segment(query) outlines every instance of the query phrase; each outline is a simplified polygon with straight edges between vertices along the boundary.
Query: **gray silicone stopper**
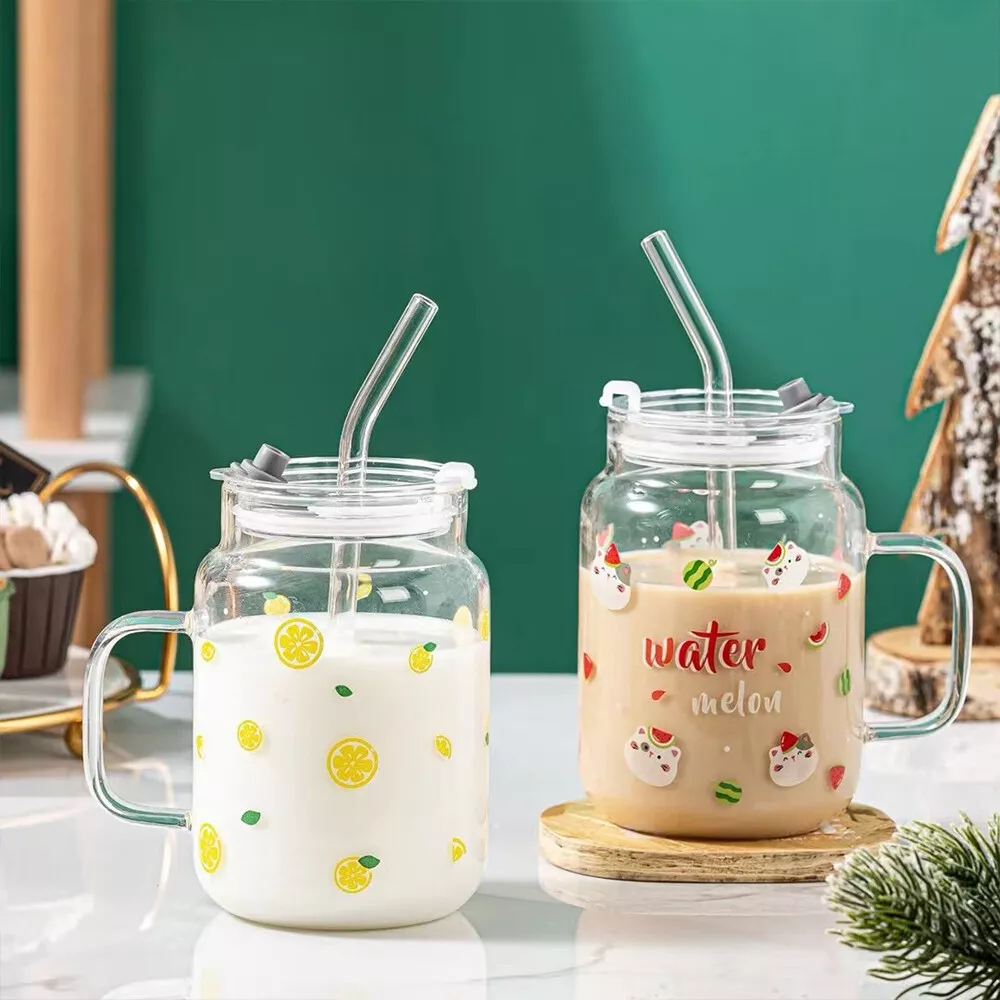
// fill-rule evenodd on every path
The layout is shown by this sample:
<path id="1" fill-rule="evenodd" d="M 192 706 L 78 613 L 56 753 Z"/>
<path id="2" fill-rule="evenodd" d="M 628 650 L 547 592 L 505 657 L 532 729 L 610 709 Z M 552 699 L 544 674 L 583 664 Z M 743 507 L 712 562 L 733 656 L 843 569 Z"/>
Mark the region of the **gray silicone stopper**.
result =
<path id="1" fill-rule="evenodd" d="M 792 380 L 778 387 L 777 391 L 783 407 L 784 412 L 800 412 L 813 409 L 821 405 L 828 398 L 821 393 L 813 393 L 804 379 L 800 377 Z"/>
<path id="2" fill-rule="evenodd" d="M 289 460 L 289 456 L 279 449 L 264 443 L 260 447 L 253 461 L 246 459 L 239 463 L 232 463 L 230 467 L 232 472 L 244 474 L 251 479 L 270 482 L 284 482 L 283 474 Z"/>

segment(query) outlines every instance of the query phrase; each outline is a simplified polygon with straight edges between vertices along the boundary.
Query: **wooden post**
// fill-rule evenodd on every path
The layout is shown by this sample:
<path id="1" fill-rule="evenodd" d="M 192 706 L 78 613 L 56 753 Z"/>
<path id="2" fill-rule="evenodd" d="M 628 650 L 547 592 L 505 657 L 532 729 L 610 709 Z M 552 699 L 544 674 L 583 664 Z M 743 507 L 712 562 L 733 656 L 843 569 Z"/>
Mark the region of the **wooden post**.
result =
<path id="1" fill-rule="evenodd" d="M 81 437 L 87 381 L 106 374 L 110 362 L 111 130 L 112 0 L 19 0 L 20 297 L 20 409 L 28 438 L 68 439 Z M 70 505 L 99 542 L 99 557 L 85 579 L 74 640 L 88 646 L 108 619 L 109 496 L 103 492 L 69 496 Z"/>
<path id="2" fill-rule="evenodd" d="M 113 0 L 83 0 L 79 38 L 80 172 L 81 211 L 83 220 L 81 245 L 83 282 L 81 310 L 82 365 L 86 377 L 91 379 L 106 376 L 112 359 L 111 341 L 112 197 L 113 65 Z M 73 642 L 88 646 L 108 621 L 109 571 L 111 556 L 110 493 L 68 494 L 67 501 L 98 542 L 98 558 L 85 577 Z"/>
<path id="3" fill-rule="evenodd" d="M 36 438 L 75 438 L 81 435 L 85 385 L 80 328 L 82 295 L 81 198 L 79 171 L 79 69 L 81 0 L 19 0 L 19 152 L 20 316 L 19 337 L 20 405 L 27 435 Z"/>
<path id="4" fill-rule="evenodd" d="M 85 0 L 81 12 L 79 83 L 81 132 L 79 165 L 82 215 L 82 289 L 81 322 L 84 370 L 87 378 L 106 376 L 111 361 L 110 324 L 112 201 L 111 197 L 113 42 L 113 6 L 111 0 Z"/>

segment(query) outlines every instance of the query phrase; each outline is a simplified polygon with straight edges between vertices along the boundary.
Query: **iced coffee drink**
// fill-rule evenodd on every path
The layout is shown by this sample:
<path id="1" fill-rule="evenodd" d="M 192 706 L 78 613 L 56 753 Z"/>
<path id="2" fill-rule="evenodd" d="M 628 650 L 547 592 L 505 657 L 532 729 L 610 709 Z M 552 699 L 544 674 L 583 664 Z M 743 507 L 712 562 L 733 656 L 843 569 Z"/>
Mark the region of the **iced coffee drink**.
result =
<path id="1" fill-rule="evenodd" d="M 650 834 L 720 838 L 767 838 L 805 833 L 838 816 L 849 803 L 858 781 L 863 725 L 864 576 L 842 562 L 810 554 L 789 540 L 769 550 L 720 550 L 693 531 L 663 548 L 619 553 L 609 526 L 598 536 L 596 558 L 580 570 L 579 644 L 581 689 L 580 767 L 585 789 L 601 814 L 619 826 Z"/>

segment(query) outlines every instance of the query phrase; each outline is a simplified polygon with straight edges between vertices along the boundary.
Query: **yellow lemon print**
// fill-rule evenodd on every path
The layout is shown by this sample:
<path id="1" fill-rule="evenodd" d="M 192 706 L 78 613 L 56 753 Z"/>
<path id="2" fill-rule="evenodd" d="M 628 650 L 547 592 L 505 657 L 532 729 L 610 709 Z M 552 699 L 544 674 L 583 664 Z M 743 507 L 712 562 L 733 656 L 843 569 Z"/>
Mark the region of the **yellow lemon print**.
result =
<path id="1" fill-rule="evenodd" d="M 214 658 L 216 651 L 214 644 L 209 641 L 202 642 L 200 649 L 200 655 L 204 661 L 209 662 Z"/>
<path id="2" fill-rule="evenodd" d="M 285 595 L 269 592 L 264 595 L 266 599 L 263 606 L 264 613 L 268 615 L 281 615 L 288 614 L 291 610 L 291 602 Z"/>
<path id="3" fill-rule="evenodd" d="M 430 668 L 433 662 L 433 651 L 438 647 L 432 642 L 428 642 L 422 645 L 415 646 L 410 652 L 408 660 L 409 666 L 412 671 L 416 673 L 424 673 Z"/>
<path id="4" fill-rule="evenodd" d="M 334 872 L 334 881 L 337 888 L 346 893 L 352 894 L 357 893 L 365 889 L 372 883 L 372 870 L 380 864 L 380 859 L 370 855 L 359 856 L 351 856 L 343 858 L 337 863 Z"/>
<path id="5" fill-rule="evenodd" d="M 440 734 L 434 737 L 434 745 L 437 752 L 446 759 L 450 759 L 452 755 L 452 746 L 450 738 Z"/>
<path id="6" fill-rule="evenodd" d="M 458 837 L 452 839 L 451 846 L 452 859 L 453 863 L 458 862 L 467 853 L 466 844 Z"/>
<path id="7" fill-rule="evenodd" d="M 220 866 L 222 857 L 222 843 L 214 827 L 210 824 L 205 823 L 200 826 L 198 846 L 200 863 L 205 871 L 210 874 L 215 872 Z"/>
<path id="8" fill-rule="evenodd" d="M 238 725 L 237 736 L 239 744 L 244 750 L 251 751 L 257 750 L 261 745 L 263 738 L 263 733 L 261 728 L 257 723 L 252 720 L 244 720 Z"/>
<path id="9" fill-rule="evenodd" d="M 485 608 L 480 611 L 478 625 L 478 630 L 481 636 L 484 641 L 488 640 L 490 636 L 490 614 L 488 609 Z"/>
<path id="10" fill-rule="evenodd" d="M 302 618 L 291 618 L 282 623 L 275 632 L 274 648 L 281 663 L 293 669 L 303 669 L 311 666 L 319 659 L 323 649 L 323 636 L 311 622 Z"/>
<path id="11" fill-rule="evenodd" d="M 463 605 L 458 608 L 453 617 L 453 623 L 458 626 L 473 627 L 473 622 L 472 613 L 468 607 Z"/>
<path id="12" fill-rule="evenodd" d="M 370 574 L 362 572 L 358 574 L 357 585 L 357 599 L 362 600 L 370 596 L 372 589 L 372 580 Z"/>
<path id="13" fill-rule="evenodd" d="M 358 737 L 349 737 L 338 742 L 329 751 L 327 757 L 327 770 L 332 780 L 342 788 L 359 788 L 371 781 L 378 769 L 378 754 L 368 742 Z"/>
<path id="14" fill-rule="evenodd" d="M 203 759 L 204 753 L 204 739 L 202 733 L 195 736 L 195 748 L 198 759 Z"/>

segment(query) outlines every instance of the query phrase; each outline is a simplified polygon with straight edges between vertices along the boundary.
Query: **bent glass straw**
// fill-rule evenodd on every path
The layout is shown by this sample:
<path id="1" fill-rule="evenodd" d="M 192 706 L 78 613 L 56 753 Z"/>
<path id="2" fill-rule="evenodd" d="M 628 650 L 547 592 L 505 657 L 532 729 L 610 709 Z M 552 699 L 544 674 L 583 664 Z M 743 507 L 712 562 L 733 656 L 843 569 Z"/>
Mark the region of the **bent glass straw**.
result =
<path id="1" fill-rule="evenodd" d="M 731 366 L 719 332 L 670 239 L 663 229 L 642 239 L 642 247 L 686 332 L 698 357 L 703 375 L 706 414 L 712 415 L 718 411 L 717 396 L 721 397 L 722 415 L 730 419 L 733 415 L 733 390 Z M 736 544 L 735 490 L 733 473 L 731 469 L 724 471 L 723 500 L 724 505 L 723 548 L 733 548 Z M 716 522 L 714 472 L 708 472 L 709 501 L 707 508 L 710 536 L 714 545 Z"/>
<path id="2" fill-rule="evenodd" d="M 374 425 L 384 405 L 438 310 L 437 304 L 419 293 L 413 295 L 352 402 L 341 432 L 338 455 L 338 489 L 347 487 L 353 473 L 361 490 L 365 486 L 369 445 Z M 360 542 L 334 542 L 332 556 L 328 611 L 330 615 L 356 610 Z M 355 433 L 360 425 L 360 437 L 355 451 L 354 446 Z"/>

